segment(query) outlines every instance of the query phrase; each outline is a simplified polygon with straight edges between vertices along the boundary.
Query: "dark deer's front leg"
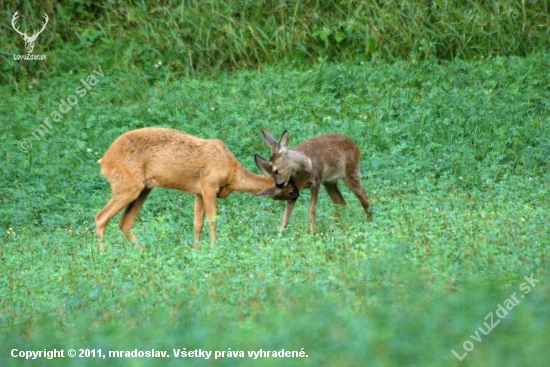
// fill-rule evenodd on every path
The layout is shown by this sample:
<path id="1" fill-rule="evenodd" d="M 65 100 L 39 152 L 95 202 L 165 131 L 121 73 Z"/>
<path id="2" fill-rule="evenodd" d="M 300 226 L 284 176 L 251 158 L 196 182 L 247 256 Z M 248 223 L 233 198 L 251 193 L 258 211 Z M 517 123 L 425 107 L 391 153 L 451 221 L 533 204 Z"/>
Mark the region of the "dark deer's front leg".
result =
<path id="1" fill-rule="evenodd" d="M 308 212 L 310 223 L 310 234 L 314 234 L 315 224 L 316 206 L 318 195 L 319 190 L 319 186 L 315 184 L 312 184 L 310 188 L 311 197 L 310 200 L 309 212 Z"/>
<path id="2" fill-rule="evenodd" d="M 288 225 L 289 219 L 295 205 L 296 201 L 297 200 L 293 200 L 291 201 L 287 201 L 286 204 L 284 213 L 283 218 L 281 223 L 281 227 L 284 228 Z"/>

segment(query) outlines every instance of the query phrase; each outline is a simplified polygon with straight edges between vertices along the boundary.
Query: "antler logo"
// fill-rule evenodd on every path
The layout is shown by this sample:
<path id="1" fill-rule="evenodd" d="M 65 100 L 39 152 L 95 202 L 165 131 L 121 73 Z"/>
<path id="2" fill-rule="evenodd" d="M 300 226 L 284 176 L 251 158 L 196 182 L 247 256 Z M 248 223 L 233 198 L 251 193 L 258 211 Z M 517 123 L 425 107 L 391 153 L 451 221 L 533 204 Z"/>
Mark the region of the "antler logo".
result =
<path id="1" fill-rule="evenodd" d="M 36 40 L 38 36 L 45 28 L 47 24 L 49 19 L 46 13 L 44 16 L 45 20 L 41 30 L 39 31 L 34 30 L 32 36 L 29 36 L 26 34 L 27 30 L 23 33 L 19 31 L 19 27 L 16 27 L 16 20 L 19 18 L 18 11 L 16 11 L 12 18 L 11 22 L 12 26 L 17 33 L 20 34 L 25 42 L 25 46 L 28 54 L 31 54 L 34 48 Z"/>

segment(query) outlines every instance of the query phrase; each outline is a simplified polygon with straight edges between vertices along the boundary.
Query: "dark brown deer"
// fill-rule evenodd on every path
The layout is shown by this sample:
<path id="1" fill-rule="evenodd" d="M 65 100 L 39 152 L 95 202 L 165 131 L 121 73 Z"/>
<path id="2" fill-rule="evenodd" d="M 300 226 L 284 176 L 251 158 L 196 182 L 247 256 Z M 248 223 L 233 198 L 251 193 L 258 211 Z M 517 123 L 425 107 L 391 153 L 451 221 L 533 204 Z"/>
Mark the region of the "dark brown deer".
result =
<path id="1" fill-rule="evenodd" d="M 110 184 L 113 197 L 95 216 L 96 236 L 101 239 L 107 224 L 121 209 L 126 208 L 119 222 L 119 227 L 128 239 L 137 241 L 136 237 L 130 233 L 137 215 L 152 188 L 161 187 L 176 189 L 194 194 L 194 236 L 196 245 L 200 238 L 206 211 L 210 230 L 211 246 L 214 247 L 216 231 L 216 199 L 227 197 L 233 190 L 255 194 L 270 189 L 270 197 L 277 200 L 295 200 L 300 192 L 291 186 L 276 188 L 272 177 L 253 174 L 245 169 L 222 141 L 201 139 L 177 130 L 151 127 L 139 129 L 127 132 L 118 137 L 99 161 L 102 173 Z M 100 239 L 100 250 L 103 251 L 103 245 Z"/>
<path id="2" fill-rule="evenodd" d="M 320 184 L 324 186 L 331 200 L 336 204 L 346 205 L 346 203 L 337 185 L 337 180 L 342 179 L 345 185 L 356 195 L 367 215 L 368 221 L 372 219 L 369 198 L 362 186 L 359 167 L 360 159 L 360 151 L 356 144 L 346 135 L 338 134 L 329 134 L 317 136 L 306 140 L 297 145 L 294 149 L 288 149 L 289 131 L 284 131 L 278 142 L 267 130 L 261 129 L 266 144 L 271 148 L 270 160 L 266 160 L 259 155 L 255 155 L 255 161 L 257 166 L 264 171 L 270 171 L 275 181 L 276 186 L 261 192 L 257 195 L 272 195 L 275 189 L 288 187 L 290 183 L 299 190 L 306 188 L 310 188 L 311 196 L 309 210 L 310 234 L 314 234 L 316 206 Z M 281 227 L 286 227 L 296 201 L 287 201 Z"/>

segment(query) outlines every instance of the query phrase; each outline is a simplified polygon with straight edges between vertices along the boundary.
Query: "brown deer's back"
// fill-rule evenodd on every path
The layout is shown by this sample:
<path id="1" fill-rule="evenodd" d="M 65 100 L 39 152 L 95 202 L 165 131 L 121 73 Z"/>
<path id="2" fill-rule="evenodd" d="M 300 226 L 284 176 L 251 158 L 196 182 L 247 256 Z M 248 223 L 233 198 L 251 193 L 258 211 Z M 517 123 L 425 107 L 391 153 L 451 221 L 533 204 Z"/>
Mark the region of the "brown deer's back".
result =
<path id="1" fill-rule="evenodd" d="M 193 192 L 197 191 L 188 187 L 180 187 L 183 183 L 182 179 L 194 179 L 198 183 L 199 179 L 207 175 L 217 175 L 219 181 L 227 180 L 227 173 L 236 160 L 224 143 L 218 140 L 208 140 L 199 138 L 180 131 L 166 128 L 157 128 L 151 127 L 129 131 L 118 137 L 111 145 L 101 160 L 101 171 L 109 181 L 121 174 L 137 176 L 146 181 L 157 182 L 162 186 L 183 189 Z"/>

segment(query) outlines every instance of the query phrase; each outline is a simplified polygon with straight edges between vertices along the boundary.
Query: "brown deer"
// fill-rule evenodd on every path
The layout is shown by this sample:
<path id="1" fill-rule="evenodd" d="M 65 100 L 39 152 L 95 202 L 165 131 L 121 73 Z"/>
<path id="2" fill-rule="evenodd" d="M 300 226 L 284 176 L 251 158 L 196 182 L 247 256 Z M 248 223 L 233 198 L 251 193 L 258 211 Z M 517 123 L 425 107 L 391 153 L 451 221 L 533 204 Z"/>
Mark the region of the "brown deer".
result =
<path id="1" fill-rule="evenodd" d="M 210 230 L 211 246 L 214 247 L 216 231 L 216 198 L 224 198 L 234 191 L 246 192 L 256 194 L 264 190 L 270 189 L 271 194 L 266 194 L 275 200 L 295 200 L 300 192 L 290 185 L 283 188 L 276 188 L 272 177 L 253 174 L 245 169 L 222 141 L 201 139 L 173 129 L 149 127 L 130 131 L 118 137 L 99 161 L 102 173 L 110 184 L 113 197 L 95 216 L 96 236 L 101 239 L 107 224 L 121 209 L 126 208 L 119 222 L 119 227 L 127 238 L 137 242 L 137 238 L 130 233 L 137 215 L 152 188 L 161 187 L 176 189 L 195 194 L 194 209 L 194 231 L 195 247 L 199 240 L 204 221 L 204 214 L 206 210 Z M 103 251 L 103 245 L 100 239 L 100 250 Z"/>
<path id="2" fill-rule="evenodd" d="M 258 195 L 272 195 L 275 189 L 287 187 L 289 183 L 297 189 L 309 188 L 311 193 L 309 211 L 310 231 L 313 235 L 317 199 L 320 185 L 324 186 L 331 200 L 336 204 L 346 205 L 346 203 L 337 185 L 337 180 L 342 179 L 347 187 L 356 195 L 367 215 L 368 220 L 372 220 L 369 199 L 361 184 L 359 167 L 360 159 L 360 151 L 356 144 L 346 135 L 338 134 L 329 134 L 317 136 L 306 140 L 297 145 L 294 149 L 288 149 L 289 131 L 284 131 L 278 142 L 267 130 L 261 129 L 266 144 L 272 149 L 269 161 L 255 154 L 255 161 L 257 166 L 264 171 L 271 171 L 276 185 L 257 194 Z M 281 227 L 286 227 L 295 204 L 297 200 L 287 201 Z"/>

